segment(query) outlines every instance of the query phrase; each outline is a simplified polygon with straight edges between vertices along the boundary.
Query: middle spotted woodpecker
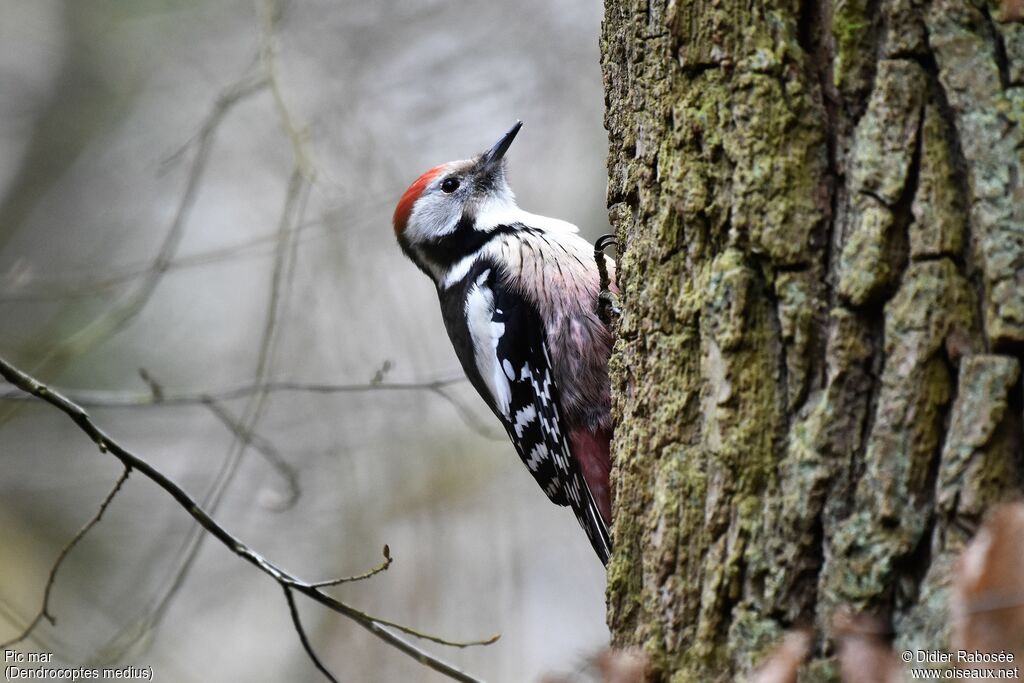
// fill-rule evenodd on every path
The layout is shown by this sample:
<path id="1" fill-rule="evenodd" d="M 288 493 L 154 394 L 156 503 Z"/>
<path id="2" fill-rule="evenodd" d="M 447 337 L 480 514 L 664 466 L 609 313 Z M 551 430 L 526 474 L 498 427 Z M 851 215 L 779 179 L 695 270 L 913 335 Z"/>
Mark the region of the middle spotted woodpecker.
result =
<path id="1" fill-rule="evenodd" d="M 474 158 L 435 166 L 419 177 L 400 198 L 392 221 L 401 250 L 435 283 L 447 332 L 467 377 L 503 425 L 525 465 L 553 503 L 570 506 L 602 562 L 607 563 L 611 547 L 609 529 L 611 514 L 609 482 L 611 425 L 608 368 L 613 334 L 597 314 L 600 283 L 594 248 L 578 235 L 576 226 L 519 209 L 505 177 L 504 156 L 522 125 L 519 121 L 492 148 Z"/>

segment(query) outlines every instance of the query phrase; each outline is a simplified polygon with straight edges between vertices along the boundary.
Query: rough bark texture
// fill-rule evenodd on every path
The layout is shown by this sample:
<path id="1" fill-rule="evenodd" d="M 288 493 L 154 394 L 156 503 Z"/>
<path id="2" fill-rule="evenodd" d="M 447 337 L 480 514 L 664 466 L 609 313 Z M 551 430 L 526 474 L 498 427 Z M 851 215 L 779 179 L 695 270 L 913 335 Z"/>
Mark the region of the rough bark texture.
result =
<path id="1" fill-rule="evenodd" d="M 828 632 L 836 610 L 847 607 L 881 616 L 892 625 L 897 646 L 939 647 L 945 640 L 946 569 L 992 502 L 1021 496 L 1023 471 L 1021 363 L 1024 347 L 1024 24 L 1001 21 L 998 5 L 962 0 L 849 0 L 839 1 L 607 0 L 602 42 L 610 149 L 609 207 L 623 250 L 619 277 L 624 311 L 613 361 L 615 405 L 615 554 L 609 570 L 609 620 L 617 645 L 642 645 L 666 680 L 730 680 L 750 668 L 792 626 L 813 624 L 822 634 L 806 672 L 809 681 L 836 678 Z"/>

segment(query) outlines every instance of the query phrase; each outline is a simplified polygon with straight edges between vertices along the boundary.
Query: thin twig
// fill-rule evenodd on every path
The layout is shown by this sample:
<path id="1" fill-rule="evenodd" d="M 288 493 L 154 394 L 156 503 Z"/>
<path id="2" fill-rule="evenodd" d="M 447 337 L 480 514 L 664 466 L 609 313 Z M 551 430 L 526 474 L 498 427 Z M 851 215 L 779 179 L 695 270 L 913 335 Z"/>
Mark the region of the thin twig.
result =
<path id="1" fill-rule="evenodd" d="M 268 393 L 264 387 L 271 376 L 273 360 L 279 338 L 279 321 L 284 318 L 298 255 L 297 226 L 303 223 L 310 189 L 315 181 L 316 171 L 303 143 L 304 134 L 285 104 L 276 75 L 274 61 L 273 30 L 278 14 L 276 3 L 270 0 L 264 4 L 262 40 L 258 64 L 261 72 L 254 80 L 270 90 L 282 127 L 286 132 L 293 148 L 294 162 L 283 207 L 278 222 L 274 263 L 266 315 L 260 339 L 254 376 L 256 388 L 245 404 L 229 451 L 204 499 L 205 506 L 214 514 L 238 471 L 241 462 L 252 441 L 252 435 L 267 405 Z M 144 626 L 153 627 L 161 620 L 178 589 L 182 586 L 203 542 L 205 536 L 197 532 L 190 533 L 184 544 L 184 551 L 166 590 L 143 621 Z"/>
<path id="2" fill-rule="evenodd" d="M 307 654 L 314 664 L 317 669 L 329 680 L 333 683 L 338 683 L 337 680 L 330 672 L 321 661 L 314 650 L 309 640 L 302 624 L 300 615 L 297 608 L 291 588 L 282 584 L 282 589 L 285 595 L 294 627 L 299 637 L 301 643 Z"/>
<path id="3" fill-rule="evenodd" d="M 85 407 L 104 408 L 122 408 L 201 404 L 210 401 L 223 402 L 245 397 L 263 390 L 269 393 L 285 392 L 329 394 L 340 393 L 359 393 L 381 391 L 433 391 L 466 381 L 465 376 L 461 373 L 430 380 L 405 382 L 353 383 L 304 382 L 292 380 L 271 380 L 264 383 L 252 382 L 210 390 L 177 392 L 165 389 L 159 397 L 150 392 L 129 392 L 104 390 L 60 389 L 61 392 Z M 25 400 L 24 395 L 14 391 L 0 392 L 0 399 Z"/>
<path id="4" fill-rule="evenodd" d="M 500 639 L 501 634 L 495 634 L 487 638 L 477 640 L 465 641 L 458 641 L 446 639 L 435 635 L 429 634 L 408 626 L 399 623 L 368 615 L 364 615 L 369 619 L 380 625 L 387 626 L 421 639 L 426 640 L 442 645 L 455 648 L 462 648 L 491 645 Z"/>
<path id="5" fill-rule="evenodd" d="M 34 365 L 34 371 L 51 373 L 73 358 L 113 335 L 143 310 L 166 272 L 170 269 L 181 241 L 203 177 L 212 154 L 217 132 L 229 113 L 235 106 L 263 90 L 268 84 L 259 73 L 250 72 L 221 92 L 194 139 L 184 147 L 182 153 L 195 148 L 187 171 L 184 189 L 179 199 L 175 212 L 157 253 L 147 267 L 140 283 L 120 304 L 96 317 L 52 346 Z M 9 418 L 15 408 L 0 405 L 0 423 Z M 116 646 L 112 641 L 104 649 Z M 136 633 L 144 632 L 146 628 L 139 628 Z"/>
<path id="6" fill-rule="evenodd" d="M 254 432 L 245 434 L 243 425 L 225 408 L 212 398 L 204 402 L 210 412 L 238 438 L 247 438 L 248 442 L 281 477 L 285 481 L 288 491 L 286 498 L 277 508 L 284 510 L 292 508 L 301 496 L 301 489 L 295 468 L 285 460 L 276 447 L 270 440 Z"/>
<path id="7" fill-rule="evenodd" d="M 401 627 L 396 624 L 371 616 L 323 592 L 315 585 L 296 578 L 261 556 L 229 532 L 216 521 L 180 486 L 146 461 L 126 449 L 94 423 L 83 408 L 0 358 L 0 375 L 12 384 L 61 410 L 97 445 L 101 452 L 108 453 L 120 460 L 126 468 L 136 470 L 156 484 L 178 502 L 201 527 L 235 554 L 248 562 L 273 579 L 280 585 L 305 595 L 316 602 L 343 615 L 417 661 L 453 679 L 467 683 L 480 683 L 478 679 L 426 652 L 387 629 Z M 404 632 L 414 636 L 457 647 L 492 643 L 497 638 L 463 643 L 449 641 L 404 627 Z"/>
<path id="8" fill-rule="evenodd" d="M 170 266 L 184 235 L 186 225 L 212 152 L 215 135 L 223 119 L 234 106 L 267 86 L 266 79 L 248 74 L 222 93 L 200 131 L 196 151 L 189 169 L 185 187 L 173 217 L 157 253 L 148 267 L 145 275 L 134 291 L 119 304 L 97 316 L 49 348 L 33 365 L 35 371 L 49 374 L 62 367 L 72 358 L 88 350 L 122 329 L 144 309 Z M 8 416 L 0 408 L 0 421 Z"/>
<path id="9" fill-rule="evenodd" d="M 328 587 L 338 585 L 345 583 L 360 581 L 370 578 L 388 569 L 392 563 L 393 559 L 388 545 L 384 545 L 383 550 L 384 561 L 375 567 L 361 574 L 346 577 L 342 577 L 324 581 L 311 583 L 312 587 L 319 588 Z"/>
<path id="10" fill-rule="evenodd" d="M 460 401 L 447 390 L 449 385 L 431 387 L 432 392 L 443 399 L 451 405 L 465 425 L 478 434 L 493 441 L 505 441 L 506 435 L 491 427 L 480 418 L 478 414 Z"/>
<path id="11" fill-rule="evenodd" d="M 15 281 L 0 279 L 0 302 L 26 302 L 83 298 L 146 276 L 151 272 L 153 266 L 151 261 L 140 261 L 116 268 L 104 267 L 102 274 L 71 279 L 65 275 L 57 277 L 29 276 L 23 282 L 20 277 Z M 197 267 L 248 257 L 261 257 L 272 255 L 279 235 L 276 230 L 242 240 L 232 245 L 210 249 L 176 257 L 165 264 L 165 271 Z M 390 204 L 395 196 L 401 193 L 403 187 L 389 187 L 379 192 L 376 197 L 367 198 L 365 194 L 360 195 L 359 205 L 341 204 L 324 210 L 323 214 L 344 214 L 346 222 L 351 228 L 362 220 L 377 220 L 380 209 Z M 327 236 L 334 228 L 325 217 L 307 219 L 292 228 L 300 241 Z"/>
<path id="12" fill-rule="evenodd" d="M 215 514 L 227 490 L 237 473 L 267 403 L 268 393 L 263 389 L 272 371 L 272 363 L 279 335 L 278 321 L 283 317 L 294 270 L 295 254 L 293 235 L 289 229 L 296 220 L 302 220 L 309 183 L 298 171 L 293 171 L 278 224 L 279 237 L 263 329 L 259 340 L 257 362 L 253 373 L 255 388 L 246 402 L 228 453 L 203 499 L 203 506 L 211 514 Z M 159 624 L 177 593 L 184 583 L 206 538 L 199 529 L 190 530 L 179 556 L 179 560 L 160 596 L 140 621 L 141 628 L 129 628 L 127 633 L 143 633 Z"/>
<path id="13" fill-rule="evenodd" d="M 102 501 L 97 511 L 79 530 L 63 548 L 51 568 L 44 590 L 40 610 L 18 636 L 6 642 L 0 644 L 0 649 L 4 649 L 14 645 L 28 638 L 44 617 L 52 625 L 56 625 L 56 618 L 50 611 L 50 598 L 57 574 L 63 563 L 71 551 L 101 519 L 104 513 L 127 479 L 130 473 L 130 468 L 127 464 L 114 485 Z"/>
<path id="14" fill-rule="evenodd" d="M 428 391 L 437 395 L 450 404 L 464 423 L 481 436 L 493 440 L 504 441 L 507 437 L 482 421 L 474 411 L 448 392 L 448 388 L 467 381 L 465 375 L 460 373 L 431 380 L 403 382 L 359 383 L 350 384 L 338 383 L 312 383 L 289 380 L 272 380 L 263 384 L 249 383 L 215 390 L 174 392 L 164 389 L 161 397 L 149 392 L 130 392 L 103 390 L 58 390 L 83 407 L 94 408 L 141 408 L 161 406 L 203 404 L 209 401 L 221 402 L 245 397 L 262 390 L 268 393 L 285 392 L 329 394 L 342 393 L 363 393 L 379 391 Z M 12 390 L 0 391 L 0 400 L 29 400 L 24 394 Z"/>
<path id="15" fill-rule="evenodd" d="M 269 86 L 281 125 L 289 139 L 292 149 L 296 171 L 308 182 L 313 183 L 317 175 L 317 170 L 307 144 L 308 132 L 307 128 L 299 123 L 285 101 L 277 73 L 276 46 L 276 26 L 280 17 L 281 9 L 276 0 L 264 0 L 261 6 L 261 39 L 260 60 L 265 78 Z"/>

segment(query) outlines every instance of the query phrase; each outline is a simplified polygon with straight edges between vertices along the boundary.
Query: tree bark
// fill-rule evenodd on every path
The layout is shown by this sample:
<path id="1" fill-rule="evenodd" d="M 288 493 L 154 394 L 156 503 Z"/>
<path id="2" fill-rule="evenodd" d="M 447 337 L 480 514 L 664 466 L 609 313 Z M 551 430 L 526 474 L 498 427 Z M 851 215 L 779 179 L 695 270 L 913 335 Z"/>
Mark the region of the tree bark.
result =
<path id="1" fill-rule="evenodd" d="M 830 632 L 833 617 L 843 608 L 877 615 L 891 625 L 896 647 L 938 648 L 946 641 L 947 570 L 991 503 L 1021 496 L 1023 471 L 1021 361 L 1024 354 L 1024 24 L 1002 21 L 998 5 L 963 0 L 723 1 L 607 0 L 602 42 L 610 146 L 608 203 L 622 249 L 619 274 L 623 310 L 611 366 L 615 416 L 615 553 L 609 568 L 609 623 L 617 646 L 641 645 L 664 680 L 731 680 L 754 666 L 789 628 L 810 625 L 819 633 L 807 672 L 810 681 L 836 679 Z"/>

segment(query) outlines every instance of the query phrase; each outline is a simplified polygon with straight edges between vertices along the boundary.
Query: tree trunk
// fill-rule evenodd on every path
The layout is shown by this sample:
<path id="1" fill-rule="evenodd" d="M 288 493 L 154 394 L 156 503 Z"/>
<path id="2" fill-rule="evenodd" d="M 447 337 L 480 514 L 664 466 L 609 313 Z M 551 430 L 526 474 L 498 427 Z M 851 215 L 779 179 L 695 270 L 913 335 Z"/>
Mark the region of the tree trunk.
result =
<path id="1" fill-rule="evenodd" d="M 946 641 L 946 572 L 991 503 L 1021 495 L 1023 470 L 1021 365 L 1024 343 L 1024 24 L 1001 21 L 999 6 L 963 0 L 850 0 L 827 2 L 607 0 L 602 42 L 610 142 L 608 202 L 622 249 L 619 279 L 623 312 L 611 371 L 615 406 L 615 553 L 609 569 L 609 620 L 616 645 L 642 645 L 664 680 L 730 680 L 749 669 L 793 626 L 812 625 L 819 635 L 807 672 L 812 681 L 836 678 L 829 628 L 841 608 L 876 615 L 891 625 L 897 647 L 936 648 Z"/>

